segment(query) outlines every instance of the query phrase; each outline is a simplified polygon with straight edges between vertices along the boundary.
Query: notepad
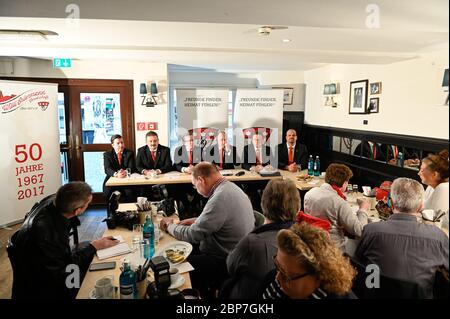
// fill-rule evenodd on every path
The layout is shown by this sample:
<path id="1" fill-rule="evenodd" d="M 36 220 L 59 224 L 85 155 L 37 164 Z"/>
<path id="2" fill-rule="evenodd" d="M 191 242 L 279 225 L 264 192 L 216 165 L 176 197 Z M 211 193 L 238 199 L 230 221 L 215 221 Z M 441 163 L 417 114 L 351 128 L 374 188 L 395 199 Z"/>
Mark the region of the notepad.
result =
<path id="1" fill-rule="evenodd" d="M 123 240 L 122 236 L 119 235 L 114 237 L 120 242 L 118 245 L 111 247 L 99 250 L 96 252 L 97 254 L 98 259 L 101 260 L 112 257 L 121 255 L 126 254 L 131 252 L 131 250 L 128 244 Z"/>

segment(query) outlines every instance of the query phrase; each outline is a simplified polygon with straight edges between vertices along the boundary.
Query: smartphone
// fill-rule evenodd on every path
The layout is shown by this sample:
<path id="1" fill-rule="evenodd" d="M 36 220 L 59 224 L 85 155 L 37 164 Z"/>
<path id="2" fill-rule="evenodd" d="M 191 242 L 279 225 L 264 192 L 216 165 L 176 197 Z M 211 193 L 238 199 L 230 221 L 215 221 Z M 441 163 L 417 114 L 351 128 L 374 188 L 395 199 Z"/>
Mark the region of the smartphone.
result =
<path id="1" fill-rule="evenodd" d="M 115 261 L 113 262 L 105 262 L 95 263 L 91 264 L 89 269 L 90 271 L 94 271 L 110 269 L 114 269 L 116 267 L 116 263 Z"/>

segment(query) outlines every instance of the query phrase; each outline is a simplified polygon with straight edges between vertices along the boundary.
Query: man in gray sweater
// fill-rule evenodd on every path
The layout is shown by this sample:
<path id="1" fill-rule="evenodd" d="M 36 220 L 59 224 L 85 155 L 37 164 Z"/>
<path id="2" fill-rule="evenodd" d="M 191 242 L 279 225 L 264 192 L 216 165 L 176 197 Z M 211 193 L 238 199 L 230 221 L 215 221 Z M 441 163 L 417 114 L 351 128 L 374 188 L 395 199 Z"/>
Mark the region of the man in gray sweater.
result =
<path id="1" fill-rule="evenodd" d="M 223 178 L 216 166 L 206 162 L 202 162 L 194 167 L 192 174 L 192 183 L 200 195 L 209 199 L 202 212 L 198 218 L 184 220 L 175 225 L 173 218 L 163 218 L 159 226 L 177 239 L 199 245 L 199 252 L 191 254 L 188 259 L 195 269 L 191 274 L 192 287 L 199 289 L 203 296 L 208 296 L 208 289 L 212 286 L 216 287 L 227 277 L 226 258 L 230 252 L 243 237 L 253 230 L 255 222 L 251 203 L 248 197 L 239 187 Z"/>

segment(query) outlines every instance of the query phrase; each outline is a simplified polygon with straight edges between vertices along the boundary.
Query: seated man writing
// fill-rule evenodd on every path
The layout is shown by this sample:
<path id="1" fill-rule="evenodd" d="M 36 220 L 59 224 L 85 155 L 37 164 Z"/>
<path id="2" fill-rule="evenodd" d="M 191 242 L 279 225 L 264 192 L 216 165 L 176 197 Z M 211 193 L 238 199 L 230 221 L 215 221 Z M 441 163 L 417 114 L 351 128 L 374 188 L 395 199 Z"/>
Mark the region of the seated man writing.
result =
<path id="1" fill-rule="evenodd" d="M 71 250 L 69 243 L 69 226 L 71 218 L 81 215 L 87 208 L 92 199 L 92 191 L 89 185 L 83 182 L 71 182 L 61 187 L 56 193 L 45 198 L 35 205 L 27 215 L 21 227 L 11 238 L 12 246 L 12 252 L 9 251 L 13 270 L 13 276 L 12 299 L 74 299 L 78 291 L 77 287 L 82 281 L 96 250 L 107 248 L 119 243 L 111 237 L 105 237 L 85 244 L 81 243 L 76 250 Z"/>
<path id="2" fill-rule="evenodd" d="M 251 204 L 247 196 L 239 187 L 223 178 L 216 166 L 210 163 L 202 162 L 194 167 L 192 174 L 192 183 L 200 195 L 209 199 L 199 217 L 185 221 L 181 221 L 178 225 L 174 223 L 172 218 L 162 218 L 160 225 L 161 229 L 166 230 L 177 239 L 199 245 L 199 253 L 189 255 L 188 260 L 195 269 L 191 274 L 191 278 L 193 287 L 200 290 L 203 296 L 207 296 L 211 285 L 217 284 L 226 279 L 227 275 L 226 259 L 228 255 L 238 242 L 254 228 L 255 221 Z"/>

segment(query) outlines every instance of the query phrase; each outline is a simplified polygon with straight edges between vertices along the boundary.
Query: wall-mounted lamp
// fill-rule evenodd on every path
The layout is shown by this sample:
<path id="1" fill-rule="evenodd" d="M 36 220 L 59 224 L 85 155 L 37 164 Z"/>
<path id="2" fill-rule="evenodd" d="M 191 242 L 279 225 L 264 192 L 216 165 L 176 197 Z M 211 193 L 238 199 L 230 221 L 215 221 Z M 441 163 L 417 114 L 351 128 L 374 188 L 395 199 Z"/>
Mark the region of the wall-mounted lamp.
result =
<path id="1" fill-rule="evenodd" d="M 141 105 L 144 105 L 148 107 L 153 107 L 158 104 L 157 103 L 155 96 L 157 96 L 158 92 L 156 83 L 152 82 L 150 85 L 150 92 L 147 91 L 147 84 L 145 83 L 141 83 L 140 86 L 140 93 L 142 97 L 142 100 Z"/>
<path id="2" fill-rule="evenodd" d="M 448 92 L 449 90 L 449 69 L 445 69 L 443 78 L 442 87 L 444 87 L 444 92 Z M 448 93 L 445 101 L 445 105 L 449 104 L 449 93 Z"/>

